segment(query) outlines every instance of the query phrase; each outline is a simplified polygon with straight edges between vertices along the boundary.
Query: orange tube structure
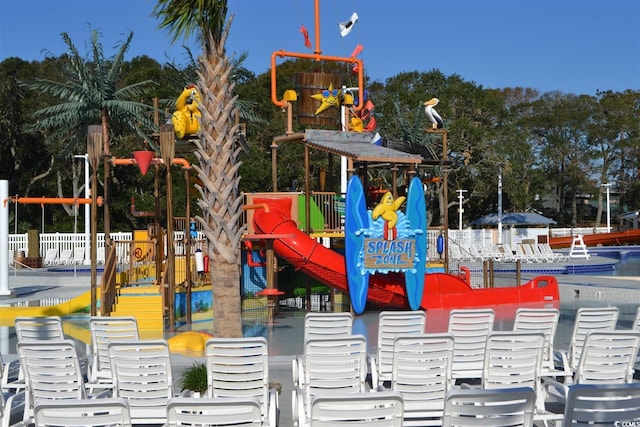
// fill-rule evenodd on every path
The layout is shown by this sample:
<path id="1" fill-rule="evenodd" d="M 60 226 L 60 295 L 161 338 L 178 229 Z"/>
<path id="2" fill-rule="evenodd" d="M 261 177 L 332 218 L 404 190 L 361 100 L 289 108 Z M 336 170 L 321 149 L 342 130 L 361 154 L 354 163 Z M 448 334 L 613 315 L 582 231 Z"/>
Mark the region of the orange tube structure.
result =
<path id="1" fill-rule="evenodd" d="M 67 198 L 45 197 L 13 197 L 9 198 L 15 203 L 26 204 L 38 204 L 42 205 L 49 204 L 91 204 L 91 198 Z M 97 199 L 98 206 L 102 205 L 103 200 L 100 195 Z"/>
<path id="2" fill-rule="evenodd" d="M 286 107 L 288 101 L 278 100 L 277 95 L 276 72 L 276 57 L 289 57 L 305 59 L 312 59 L 318 61 L 324 60 L 329 61 L 357 64 L 358 72 L 358 98 L 359 100 L 358 105 L 353 107 L 354 111 L 358 111 L 362 109 L 364 105 L 364 84 L 363 69 L 364 69 L 362 60 L 352 57 L 349 58 L 343 57 L 322 55 L 319 53 L 312 54 L 289 52 L 282 50 L 273 53 L 271 59 L 271 99 L 274 104 L 279 107 L 282 108 Z"/>
<path id="3" fill-rule="evenodd" d="M 271 99 L 273 104 L 281 108 L 285 108 L 289 102 L 277 99 L 276 76 L 276 57 L 288 57 L 306 59 L 312 59 L 316 61 L 326 60 L 327 61 L 351 63 L 357 65 L 358 73 L 358 105 L 353 107 L 354 112 L 360 111 L 364 106 L 364 90 L 363 64 L 362 60 L 352 57 L 343 57 L 322 55 L 320 44 L 320 13 L 319 0 L 314 0 L 315 29 L 315 49 L 313 54 L 287 52 L 283 50 L 277 51 L 272 54 L 271 61 Z"/>

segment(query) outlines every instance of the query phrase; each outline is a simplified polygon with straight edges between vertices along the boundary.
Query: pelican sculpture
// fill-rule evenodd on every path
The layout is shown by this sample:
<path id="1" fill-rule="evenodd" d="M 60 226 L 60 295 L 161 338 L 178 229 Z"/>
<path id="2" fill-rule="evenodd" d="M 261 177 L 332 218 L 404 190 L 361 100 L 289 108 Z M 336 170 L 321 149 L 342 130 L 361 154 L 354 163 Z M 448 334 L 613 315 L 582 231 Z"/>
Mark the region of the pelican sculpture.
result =
<path id="1" fill-rule="evenodd" d="M 439 102 L 439 98 L 433 98 L 424 103 L 426 116 L 432 124 L 432 129 L 443 129 L 443 121 L 441 117 L 434 108 Z"/>

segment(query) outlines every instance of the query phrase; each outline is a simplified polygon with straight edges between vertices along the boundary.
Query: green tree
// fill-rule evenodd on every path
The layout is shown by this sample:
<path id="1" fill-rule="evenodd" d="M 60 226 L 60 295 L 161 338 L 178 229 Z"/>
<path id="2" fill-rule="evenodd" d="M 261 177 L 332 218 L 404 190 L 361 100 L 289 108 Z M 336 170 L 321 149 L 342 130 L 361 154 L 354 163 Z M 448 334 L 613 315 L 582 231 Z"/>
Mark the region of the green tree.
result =
<path id="1" fill-rule="evenodd" d="M 236 111 L 234 89 L 235 85 L 231 75 L 233 67 L 225 52 L 225 43 L 232 20 L 227 20 L 227 2 L 223 0 L 160 0 L 154 10 L 154 15 L 161 20 L 160 27 L 168 30 L 173 36 L 173 41 L 195 35 L 202 43 L 203 53 L 198 59 L 199 80 L 198 87 L 202 97 L 202 113 L 200 137 L 195 154 L 199 163 L 194 168 L 203 184 L 199 189 L 201 196 L 198 203 L 202 210 L 202 216 L 197 217 L 208 240 L 209 255 L 213 266 L 212 273 L 214 328 L 217 336 L 236 337 L 242 336 L 240 297 L 240 246 L 243 227 L 239 226 L 242 213 L 242 198 L 239 192 L 239 156 L 243 149 L 237 138 L 239 124 L 234 120 Z"/>
<path id="2" fill-rule="evenodd" d="M 63 56 L 62 81 L 57 81 L 40 78 L 23 82 L 24 86 L 33 91 L 50 95 L 61 102 L 38 110 L 33 113 L 33 121 L 24 127 L 27 132 L 43 134 L 45 145 L 54 145 L 59 147 L 59 158 L 63 161 L 70 159 L 74 154 L 86 152 L 86 138 L 88 125 L 101 123 L 103 133 L 104 177 L 106 184 L 111 178 L 109 159 L 112 141 L 122 137 L 121 130 L 133 131 L 141 138 L 148 140 L 148 136 L 156 127 L 151 118 L 149 105 L 138 101 L 146 96 L 154 83 L 149 80 L 122 86 L 121 81 L 125 55 L 129 48 L 133 35 L 131 31 L 113 58 L 106 58 L 100 39 L 100 33 L 93 29 L 91 41 L 91 58 L 83 58 L 67 33 L 62 33 L 62 38 L 68 49 L 68 54 Z M 105 183 L 104 207 L 105 211 L 105 234 L 109 234 L 108 217 L 110 196 Z M 75 185 L 74 197 L 81 191 Z M 58 191 L 61 196 L 62 187 L 60 184 Z"/>

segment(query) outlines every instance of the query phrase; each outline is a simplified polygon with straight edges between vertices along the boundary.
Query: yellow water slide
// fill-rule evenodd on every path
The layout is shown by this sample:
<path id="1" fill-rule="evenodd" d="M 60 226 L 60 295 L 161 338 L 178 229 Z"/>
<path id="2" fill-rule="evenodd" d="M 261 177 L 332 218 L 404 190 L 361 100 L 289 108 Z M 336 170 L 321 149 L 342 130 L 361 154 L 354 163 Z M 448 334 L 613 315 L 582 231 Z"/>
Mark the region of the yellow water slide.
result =
<path id="1" fill-rule="evenodd" d="M 88 291 L 72 299 L 53 306 L 23 306 L 19 307 L 7 306 L 0 306 L 0 326 L 13 326 L 15 322 L 15 318 L 21 316 L 66 316 L 84 309 L 91 304 L 91 291 Z"/>

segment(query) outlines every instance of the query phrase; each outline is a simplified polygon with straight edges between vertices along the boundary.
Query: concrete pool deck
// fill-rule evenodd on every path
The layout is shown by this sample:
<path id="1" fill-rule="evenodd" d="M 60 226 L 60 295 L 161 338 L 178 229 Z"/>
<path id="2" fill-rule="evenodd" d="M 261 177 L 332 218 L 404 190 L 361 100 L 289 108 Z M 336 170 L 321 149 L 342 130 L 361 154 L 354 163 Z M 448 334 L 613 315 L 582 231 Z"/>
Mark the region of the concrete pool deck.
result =
<path id="1" fill-rule="evenodd" d="M 272 382 L 279 384 L 281 389 L 280 400 L 280 425 L 284 427 L 292 425 L 291 410 L 291 395 L 293 388 L 291 373 L 291 365 L 295 355 L 301 352 L 302 345 L 301 340 L 304 312 L 294 313 L 290 312 L 278 319 L 278 323 L 272 326 L 256 325 L 262 328 L 258 333 L 266 334 L 269 342 L 270 353 L 269 362 L 269 376 Z M 607 276 L 594 274 L 552 274 L 559 282 L 561 303 L 572 308 L 587 305 L 595 305 L 640 304 L 640 276 Z M 51 305 L 58 299 L 72 298 L 89 290 L 90 275 L 87 271 L 69 272 L 52 272 L 45 269 L 32 271 L 26 270 L 11 271 L 9 279 L 9 287 L 15 294 L 10 297 L 0 298 L 0 305 L 51 300 Z M 369 352 L 375 351 L 375 341 L 377 313 L 371 312 L 359 317 L 358 321 L 353 323 L 361 328 L 355 332 L 366 334 L 370 343 Z M 191 367 L 195 363 L 203 361 L 203 357 L 193 357 L 182 354 L 172 353 L 172 364 L 177 390 L 183 372 Z M 559 330 L 556 337 L 556 348 L 566 348 L 570 325 L 567 319 L 563 330 Z M 595 256 L 588 260 L 571 260 L 576 265 L 584 265 L 602 262 L 617 262 L 610 258 L 600 259 Z M 532 272 L 523 272 L 522 277 L 523 282 L 544 273 Z M 7 361 L 14 359 L 16 354 L 6 354 L 3 350 L 3 358 Z M 627 324 L 633 308 L 629 307 L 625 316 Z M 531 263 L 528 267 L 544 268 L 549 266 Z"/>

